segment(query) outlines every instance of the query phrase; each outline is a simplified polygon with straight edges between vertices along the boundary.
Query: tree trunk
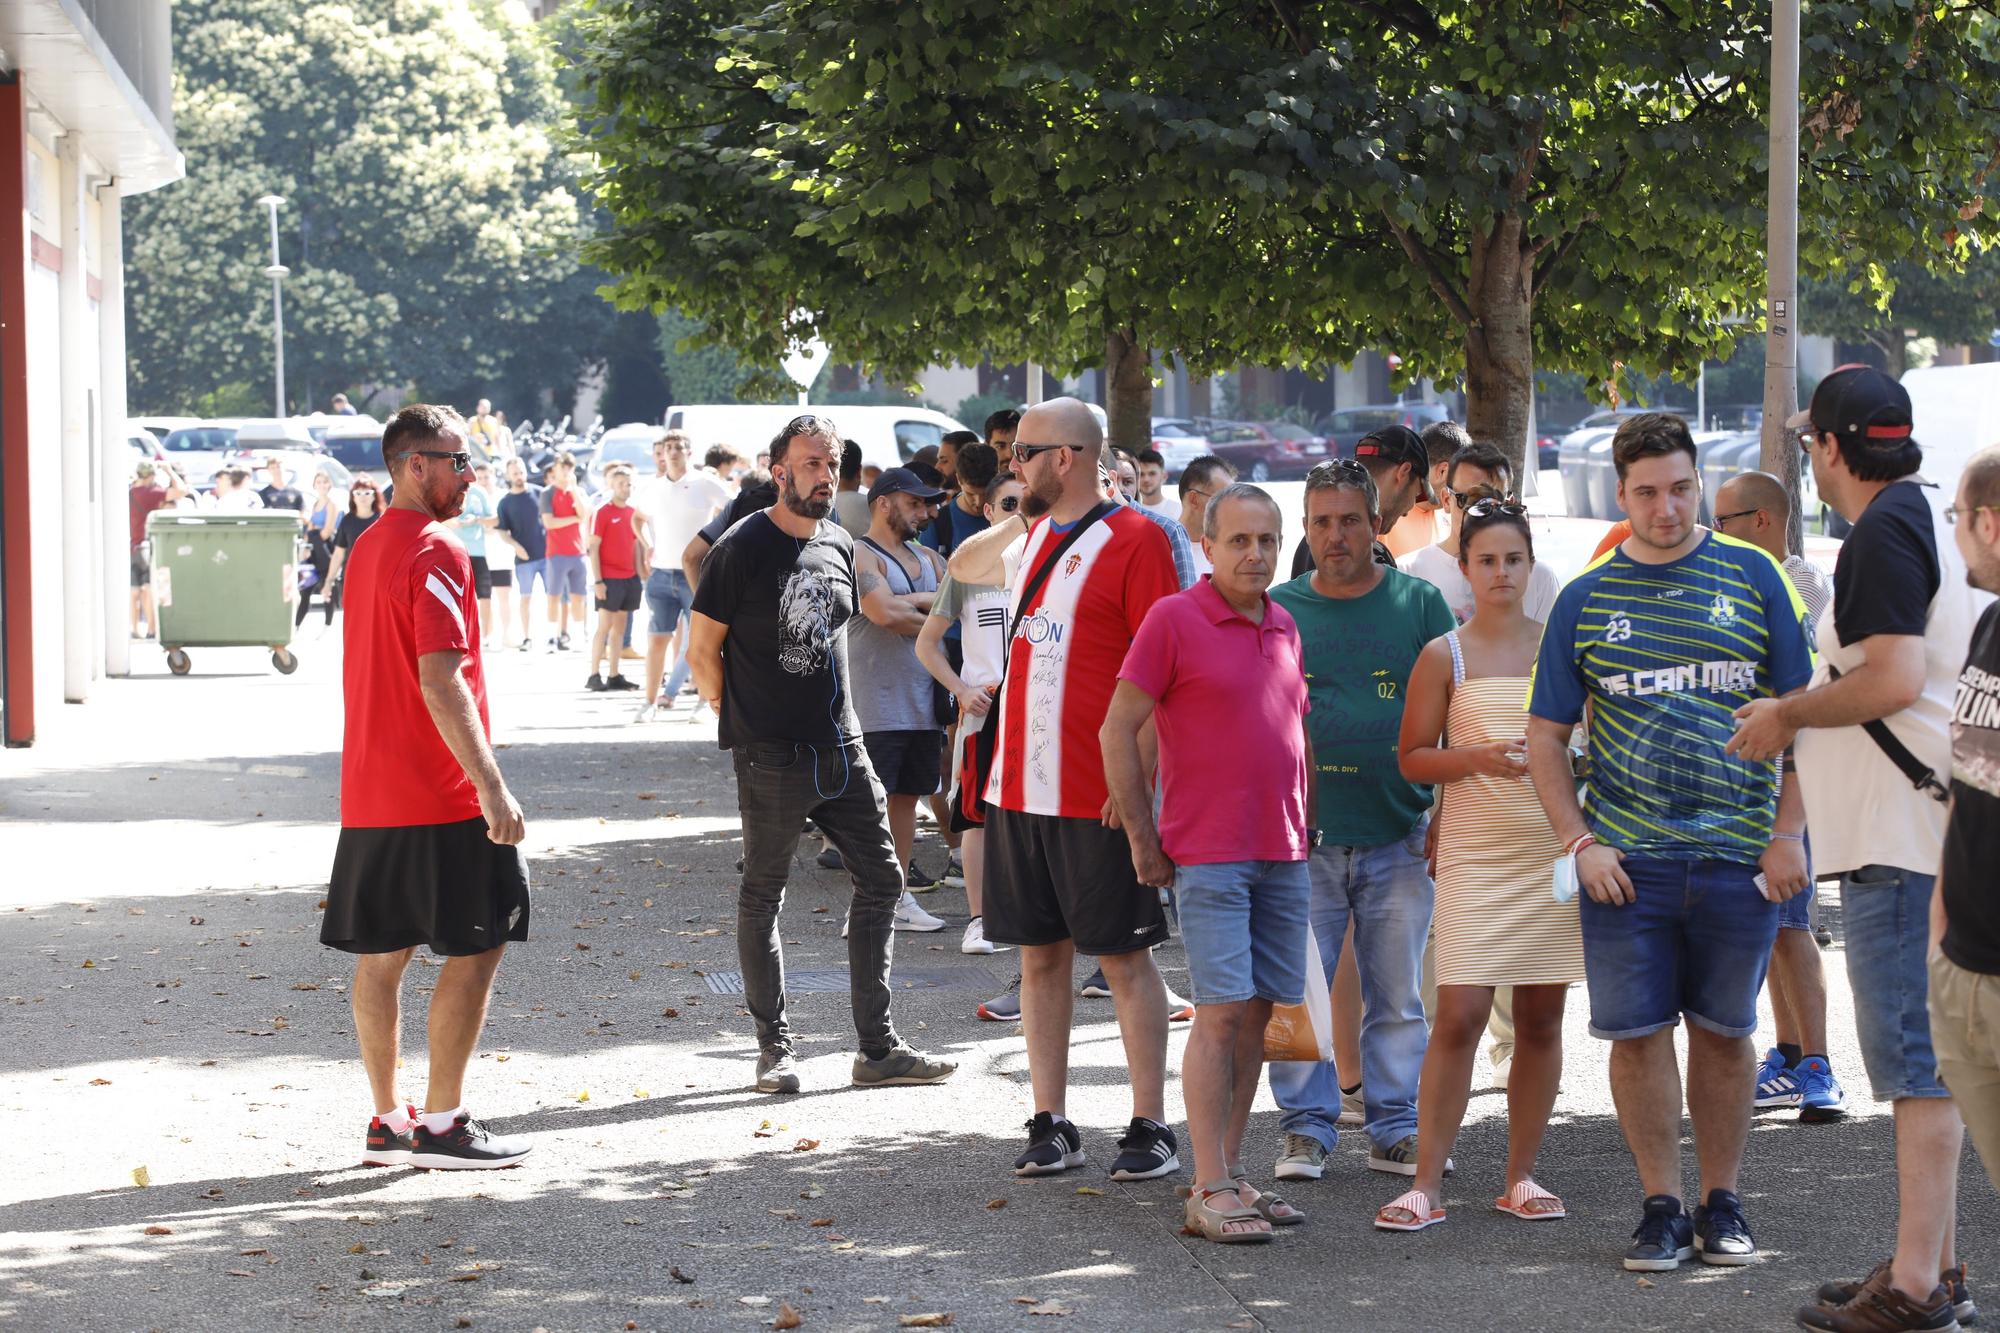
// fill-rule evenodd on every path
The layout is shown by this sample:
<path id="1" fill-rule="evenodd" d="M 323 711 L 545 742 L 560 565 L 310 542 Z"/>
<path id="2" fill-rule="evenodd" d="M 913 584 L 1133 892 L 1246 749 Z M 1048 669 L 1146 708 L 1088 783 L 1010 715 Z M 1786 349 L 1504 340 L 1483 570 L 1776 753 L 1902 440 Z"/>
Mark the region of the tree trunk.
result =
<path id="1" fill-rule="evenodd" d="M 1465 293 L 1474 324 L 1466 336 L 1467 429 L 1473 440 L 1498 446 L 1512 462 L 1518 490 L 1528 454 L 1534 360 L 1532 338 L 1532 264 L 1522 245 L 1522 220 L 1510 213 L 1497 220 L 1490 235 L 1473 235 L 1471 247 L 1471 280 Z"/>
<path id="2" fill-rule="evenodd" d="M 1107 412 L 1109 428 L 1107 443 L 1136 454 L 1150 446 L 1153 389 L 1150 371 L 1150 350 L 1137 342 L 1131 329 L 1113 328 L 1107 335 L 1105 371 Z"/>

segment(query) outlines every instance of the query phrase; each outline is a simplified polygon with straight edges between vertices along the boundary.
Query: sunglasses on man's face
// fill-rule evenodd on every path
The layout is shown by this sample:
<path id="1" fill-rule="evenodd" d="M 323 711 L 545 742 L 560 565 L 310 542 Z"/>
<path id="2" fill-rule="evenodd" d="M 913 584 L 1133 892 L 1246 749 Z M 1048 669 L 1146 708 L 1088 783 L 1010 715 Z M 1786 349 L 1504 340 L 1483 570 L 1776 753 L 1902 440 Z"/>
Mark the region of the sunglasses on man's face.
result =
<path id="1" fill-rule="evenodd" d="M 1021 499 L 1017 496 L 1009 496 L 998 501 L 997 506 L 1001 511 L 1011 513 L 1018 510 Z"/>
<path id="2" fill-rule="evenodd" d="M 1492 486 L 1478 486 L 1465 491 L 1447 491 L 1459 509 L 1464 510 L 1483 500 L 1493 500 L 1504 499 L 1504 495 Z"/>
<path id="3" fill-rule="evenodd" d="M 1074 450 L 1076 446 L 1068 444 L 1027 444 L 1016 442 L 1013 446 L 1013 458 L 1024 466 L 1040 454 L 1058 450 Z"/>
<path id="4" fill-rule="evenodd" d="M 470 473 L 472 469 L 472 458 L 469 451 L 445 451 L 417 450 L 411 452 L 420 457 L 451 460 L 455 473 Z"/>

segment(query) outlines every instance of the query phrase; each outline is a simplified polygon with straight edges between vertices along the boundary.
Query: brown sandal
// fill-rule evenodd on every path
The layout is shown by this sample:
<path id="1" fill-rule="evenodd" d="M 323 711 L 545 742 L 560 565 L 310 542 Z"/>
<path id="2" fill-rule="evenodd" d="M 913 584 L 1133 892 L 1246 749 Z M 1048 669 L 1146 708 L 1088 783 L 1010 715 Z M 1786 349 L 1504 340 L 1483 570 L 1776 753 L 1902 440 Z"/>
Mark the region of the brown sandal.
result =
<path id="1" fill-rule="evenodd" d="M 1224 1244 L 1268 1243 L 1273 1237 L 1272 1225 L 1253 1207 L 1220 1208 L 1210 1206 L 1208 1200 L 1214 1196 L 1235 1191 L 1235 1182 L 1226 1180 L 1212 1187 L 1184 1188 L 1178 1191 L 1185 1197 L 1184 1220 L 1188 1229 L 1211 1241 Z M 1257 1223 L 1256 1227 L 1240 1230 L 1226 1230 L 1227 1223 Z"/>
<path id="2" fill-rule="evenodd" d="M 1274 1227 L 1303 1225 L 1307 1220 L 1307 1215 L 1272 1190 L 1261 1190 L 1252 1185 L 1241 1167 L 1237 1165 L 1230 1173 L 1237 1186 L 1239 1198 L 1245 1198 L 1247 1193 L 1256 1197 L 1246 1203 Z"/>

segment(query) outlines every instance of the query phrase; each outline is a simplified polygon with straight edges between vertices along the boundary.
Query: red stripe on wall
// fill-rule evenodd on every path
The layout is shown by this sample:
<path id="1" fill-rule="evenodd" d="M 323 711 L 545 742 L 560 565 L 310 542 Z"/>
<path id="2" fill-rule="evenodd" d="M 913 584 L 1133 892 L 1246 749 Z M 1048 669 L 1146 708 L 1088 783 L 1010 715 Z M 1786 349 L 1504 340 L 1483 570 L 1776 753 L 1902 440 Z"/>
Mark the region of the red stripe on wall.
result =
<path id="1" fill-rule="evenodd" d="M 4 560 L 4 581 L 0 583 L 0 606 L 4 606 L 4 637 L 0 639 L 0 688 L 4 688 L 6 745 L 27 745 L 34 739 L 33 617 L 28 410 L 26 279 L 29 256 L 26 202 L 25 121 L 22 88 L 12 79 L 0 84 L 0 560 Z"/>
<path id="2" fill-rule="evenodd" d="M 58 274 L 62 271 L 64 257 L 61 247 L 37 233 L 30 233 L 30 254 L 33 263 Z"/>

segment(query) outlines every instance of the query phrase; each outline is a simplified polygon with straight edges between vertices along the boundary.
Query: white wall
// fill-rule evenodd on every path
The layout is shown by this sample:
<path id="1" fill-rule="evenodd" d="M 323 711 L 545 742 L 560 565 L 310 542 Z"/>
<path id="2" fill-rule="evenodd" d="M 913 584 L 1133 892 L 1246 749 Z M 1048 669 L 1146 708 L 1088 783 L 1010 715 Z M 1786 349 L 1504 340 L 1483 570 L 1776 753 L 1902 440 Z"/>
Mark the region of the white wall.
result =
<path id="1" fill-rule="evenodd" d="M 32 543 L 35 704 L 37 731 L 45 730 L 63 701 L 64 653 L 62 440 L 59 275 L 31 262 L 27 282 L 27 325 L 31 538 Z"/>

